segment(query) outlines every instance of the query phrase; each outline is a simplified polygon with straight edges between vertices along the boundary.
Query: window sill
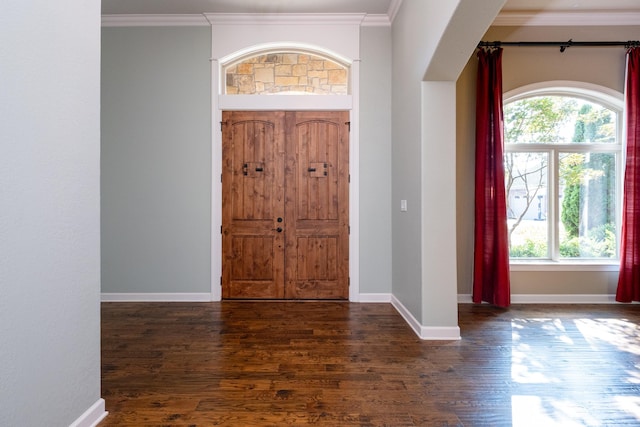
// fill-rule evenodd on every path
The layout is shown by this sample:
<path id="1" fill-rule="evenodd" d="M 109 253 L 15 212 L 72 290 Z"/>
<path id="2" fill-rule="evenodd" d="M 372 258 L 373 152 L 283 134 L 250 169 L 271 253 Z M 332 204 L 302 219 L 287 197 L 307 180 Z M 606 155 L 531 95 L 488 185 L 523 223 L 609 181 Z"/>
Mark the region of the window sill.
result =
<path id="1" fill-rule="evenodd" d="M 510 271 L 588 271 L 611 272 L 618 272 L 620 267 L 619 260 L 609 261 L 596 261 L 592 260 L 584 261 L 565 261 L 559 262 L 547 260 L 541 261 L 524 261 L 519 260 L 510 262 Z"/>

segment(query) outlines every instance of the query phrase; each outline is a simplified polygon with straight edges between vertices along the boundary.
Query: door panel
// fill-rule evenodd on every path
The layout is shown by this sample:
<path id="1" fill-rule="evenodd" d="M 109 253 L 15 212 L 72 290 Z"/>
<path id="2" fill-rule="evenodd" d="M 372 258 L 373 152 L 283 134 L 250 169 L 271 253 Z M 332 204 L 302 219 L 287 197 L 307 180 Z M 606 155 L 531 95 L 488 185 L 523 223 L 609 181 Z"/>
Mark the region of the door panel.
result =
<path id="1" fill-rule="evenodd" d="M 223 112 L 223 269 L 222 285 L 224 298 L 325 299 L 348 299 L 348 273 L 348 112 Z"/>
<path id="2" fill-rule="evenodd" d="M 223 208 L 223 260 L 222 277 L 224 298 L 284 298 L 284 241 L 282 232 L 277 231 L 277 218 L 284 217 L 284 197 L 283 178 L 284 162 L 282 154 L 284 147 L 282 127 L 284 113 L 262 112 L 223 112 L 223 198 L 222 202 Z"/>
<path id="3" fill-rule="evenodd" d="M 287 158 L 285 197 L 286 201 L 285 208 L 288 228 L 285 236 L 286 284 L 285 294 L 288 298 L 311 299 L 348 299 L 348 184 L 348 112 L 289 112 L 286 116 L 287 137 L 285 141 Z"/>

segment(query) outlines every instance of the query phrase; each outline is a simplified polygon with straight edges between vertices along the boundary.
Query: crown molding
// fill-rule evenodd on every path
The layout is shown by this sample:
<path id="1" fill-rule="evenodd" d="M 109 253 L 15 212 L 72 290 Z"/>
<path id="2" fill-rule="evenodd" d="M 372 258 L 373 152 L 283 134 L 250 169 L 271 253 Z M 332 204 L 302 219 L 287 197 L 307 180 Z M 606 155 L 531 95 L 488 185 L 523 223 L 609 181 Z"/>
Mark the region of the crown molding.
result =
<path id="1" fill-rule="evenodd" d="M 154 15 L 132 14 L 120 15 L 102 15 L 102 27 L 129 27 L 164 26 L 209 26 L 209 23 L 203 15 L 195 14 L 168 14 Z"/>
<path id="2" fill-rule="evenodd" d="M 363 20 L 361 26 L 385 26 L 390 27 L 392 23 L 388 15 L 384 14 L 367 14 Z"/>
<path id="3" fill-rule="evenodd" d="M 361 25 L 367 14 L 354 13 L 344 14 L 320 14 L 316 13 L 300 14 L 252 14 L 220 13 L 205 13 L 204 16 L 210 24 L 225 25 Z"/>
<path id="4" fill-rule="evenodd" d="M 318 25 L 337 24 L 371 26 L 391 26 L 402 4 L 402 0 L 392 0 L 387 14 L 317 14 L 313 13 L 305 14 L 230 14 L 226 13 L 210 14 L 124 14 L 102 15 L 102 27 L 167 26 L 206 26 L 213 23 L 220 24 L 276 24 L 285 25 L 289 24 Z M 591 11 L 585 12 L 567 11 L 547 12 L 525 11 L 505 11 L 500 13 L 491 25 L 496 26 L 640 26 L 640 11 L 634 10 L 627 11 Z"/>
<path id="5" fill-rule="evenodd" d="M 140 14 L 124 14 L 102 15 L 102 27 L 136 27 L 159 26 L 208 26 L 212 24 L 289 25 L 351 25 L 374 26 L 391 26 L 391 20 L 387 14 L 319 14 L 315 13 L 303 14 L 244 14 L 213 13 L 209 14 L 154 14 L 150 15 Z M 398 3 L 402 0 L 393 0 Z"/>
<path id="6" fill-rule="evenodd" d="M 387 14 L 389 18 L 389 21 L 392 23 L 399 10 L 402 3 L 402 0 L 392 0 L 389 6 L 389 8 Z"/>
<path id="7" fill-rule="evenodd" d="M 627 25 L 632 26 L 640 26 L 640 11 L 634 10 L 628 11 L 590 11 L 586 12 L 566 11 L 547 12 L 525 11 L 505 11 L 500 13 L 493 22 L 491 26 L 623 26 Z"/>

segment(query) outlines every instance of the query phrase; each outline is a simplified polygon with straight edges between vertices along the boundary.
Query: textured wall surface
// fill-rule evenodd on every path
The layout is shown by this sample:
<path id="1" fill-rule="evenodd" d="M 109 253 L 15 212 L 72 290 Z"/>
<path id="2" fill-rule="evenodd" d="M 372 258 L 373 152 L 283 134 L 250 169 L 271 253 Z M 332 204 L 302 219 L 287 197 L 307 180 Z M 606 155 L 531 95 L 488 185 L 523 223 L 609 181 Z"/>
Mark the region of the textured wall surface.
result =
<path id="1" fill-rule="evenodd" d="M 136 27 L 130 28 L 103 28 L 102 36 L 102 293 L 209 293 L 211 289 L 210 269 L 211 233 L 211 106 L 210 29 L 206 27 Z"/>
<path id="2" fill-rule="evenodd" d="M 3 2 L 0 6 L 0 58 L 0 206 L 0 424 L 8 426 L 68 426 L 100 400 L 100 276 L 99 147 L 100 3 L 77 0 L 64 0 L 55 4 L 42 0 L 33 0 L 26 2 Z"/>

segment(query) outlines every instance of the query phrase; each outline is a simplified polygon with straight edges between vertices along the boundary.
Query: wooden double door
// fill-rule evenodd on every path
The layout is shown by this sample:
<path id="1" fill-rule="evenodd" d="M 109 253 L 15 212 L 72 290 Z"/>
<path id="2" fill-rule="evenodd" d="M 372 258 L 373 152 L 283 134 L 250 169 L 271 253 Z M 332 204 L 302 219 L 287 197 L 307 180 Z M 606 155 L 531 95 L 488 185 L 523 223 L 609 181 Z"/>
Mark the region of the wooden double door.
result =
<path id="1" fill-rule="evenodd" d="M 349 293 L 349 165 L 349 115 L 347 111 L 317 112 L 263 111 L 243 112 L 223 112 L 222 237 L 222 294 L 224 299 L 348 299 Z"/>

